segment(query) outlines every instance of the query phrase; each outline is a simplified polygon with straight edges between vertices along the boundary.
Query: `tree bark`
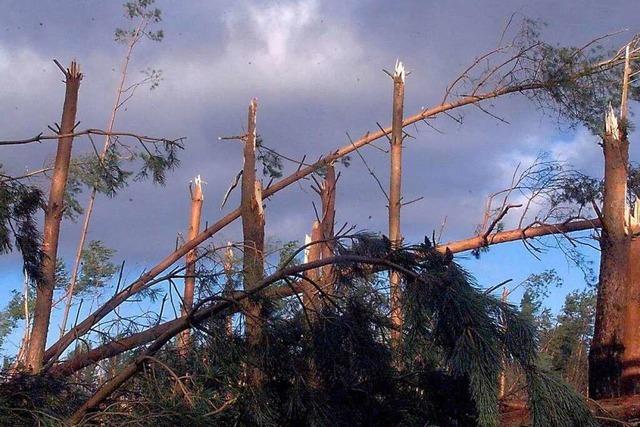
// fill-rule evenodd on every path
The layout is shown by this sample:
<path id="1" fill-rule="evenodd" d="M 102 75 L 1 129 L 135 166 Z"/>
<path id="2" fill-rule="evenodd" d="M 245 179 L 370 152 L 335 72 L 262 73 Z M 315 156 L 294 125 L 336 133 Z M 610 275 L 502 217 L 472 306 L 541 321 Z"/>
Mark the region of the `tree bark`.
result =
<path id="1" fill-rule="evenodd" d="M 390 180 L 389 203 L 389 238 L 391 242 L 391 249 L 396 251 L 402 244 L 402 237 L 400 224 L 402 165 L 403 119 L 404 91 L 405 72 L 401 62 L 397 62 L 393 78 L 394 88 L 393 92 L 392 127 L 390 158 Z M 397 271 L 390 271 L 390 318 L 392 326 L 391 331 L 391 340 L 392 350 L 397 353 L 401 346 L 403 317 L 402 308 L 401 277 Z"/>
<path id="2" fill-rule="evenodd" d="M 605 162 L 602 223 L 600 275 L 597 297 L 594 335 L 589 356 L 589 394 L 591 398 L 599 399 L 619 396 L 621 391 L 622 355 L 624 350 L 623 339 L 624 309 L 628 278 L 628 242 L 625 226 L 626 195 L 628 156 L 628 143 L 624 127 L 620 127 L 612 107 L 606 117 L 606 132 L 602 142 Z"/>
<path id="3" fill-rule="evenodd" d="M 640 213 L 637 200 L 632 213 L 630 208 L 627 219 L 628 231 L 627 241 L 628 249 L 628 263 L 626 299 L 624 307 L 624 322 L 623 329 L 624 351 L 622 365 L 621 386 L 623 395 L 631 395 L 640 393 L 640 241 L 638 237 L 633 238 L 633 232 L 636 231 Z M 631 72 L 630 53 L 630 48 L 628 44 L 626 49 L 622 88 L 622 97 L 620 111 L 622 134 L 625 140 L 628 157 L 627 125 L 628 121 L 628 97 Z"/>
<path id="4" fill-rule="evenodd" d="M 624 332 L 624 350 L 622 368 L 622 391 L 623 395 L 627 395 L 640 394 L 640 237 L 634 237 L 629 244 L 628 281 L 628 288 L 625 307 Z"/>
<path id="5" fill-rule="evenodd" d="M 193 306 L 196 274 L 196 265 L 197 253 L 195 248 L 187 253 L 184 284 L 184 292 L 181 310 L 181 315 L 187 315 L 191 310 Z M 194 180 L 194 184 L 191 190 L 191 206 L 189 227 L 188 234 L 188 241 L 193 239 L 199 234 L 203 201 L 202 183 L 199 174 Z M 180 334 L 178 340 L 178 353 L 183 357 L 187 357 L 191 347 L 191 340 L 190 331 L 187 329 Z"/>
<path id="6" fill-rule="evenodd" d="M 250 291 L 262 281 L 264 274 L 264 229 L 265 221 L 262 203 L 262 185 L 256 178 L 255 164 L 256 158 L 256 128 L 257 102 L 254 98 L 249 105 L 247 133 L 244 146 L 244 164 L 242 180 L 241 211 L 244 243 L 243 270 L 245 291 Z M 243 308 L 245 316 L 245 331 L 251 357 L 254 359 L 252 365 L 248 370 L 248 383 L 258 387 L 262 383 L 263 375 L 259 367 L 259 347 L 263 341 L 263 308 L 261 303 L 254 299 L 246 302 Z"/>
<path id="7" fill-rule="evenodd" d="M 52 306 L 52 301 L 55 285 L 55 273 L 61 220 L 64 210 L 64 195 L 70 166 L 73 137 L 68 136 L 59 138 L 47 208 L 46 206 L 42 248 L 43 256 L 41 268 L 41 276 L 37 282 L 35 306 L 33 320 L 33 324 L 26 361 L 28 370 L 35 374 L 42 369 Z M 60 129 L 60 134 L 71 134 L 75 126 L 79 89 L 82 75 L 77 64 L 73 61 L 65 73 L 65 80 L 66 90 Z"/>

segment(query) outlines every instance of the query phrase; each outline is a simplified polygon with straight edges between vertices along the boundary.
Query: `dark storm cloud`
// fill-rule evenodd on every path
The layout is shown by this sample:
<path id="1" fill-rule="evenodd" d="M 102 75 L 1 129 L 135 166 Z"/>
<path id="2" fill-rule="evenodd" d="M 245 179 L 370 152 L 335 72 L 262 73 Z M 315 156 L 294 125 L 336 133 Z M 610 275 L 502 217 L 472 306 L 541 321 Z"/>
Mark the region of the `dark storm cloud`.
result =
<path id="1" fill-rule="evenodd" d="M 187 182 L 198 173 L 205 178 L 205 219 L 211 223 L 235 206 L 239 194 L 234 194 L 223 212 L 219 207 L 222 195 L 243 163 L 238 143 L 217 141 L 217 136 L 241 133 L 250 97 L 259 97 L 259 132 L 269 146 L 298 159 L 307 154 L 310 161 L 348 142 L 345 131 L 356 137 L 390 120 L 391 82 L 381 69 L 390 68 L 399 57 L 412 73 L 407 79 L 406 115 L 439 102 L 449 81 L 479 54 L 495 47 L 505 24 L 513 12 L 548 22 L 544 38 L 557 43 L 581 44 L 598 35 L 625 27 L 636 33 L 639 5 L 635 0 L 612 2 L 491 1 L 403 2 L 364 1 L 348 3 L 294 0 L 282 2 L 195 2 L 157 1 L 164 17 L 165 40 L 158 44 L 146 42 L 137 48 L 131 70 L 132 77 L 147 66 L 162 68 L 165 78 L 155 92 L 140 91 L 118 119 L 115 128 L 168 137 L 187 136 L 181 166 L 162 188 L 145 183 L 134 183 L 113 200 L 99 198 L 90 237 L 103 240 L 133 265 L 147 266 L 173 249 L 176 234 L 186 227 L 188 203 Z M 496 101 L 494 111 L 512 123 L 506 126 L 474 109 L 467 109 L 463 126 L 443 117 L 432 123 L 445 133 L 441 134 L 423 125 L 411 132 L 417 139 L 407 142 L 404 185 L 405 200 L 425 197 L 403 210 L 403 227 L 408 238 L 431 233 L 447 217 L 447 238 L 468 236 L 480 218 L 484 196 L 506 184 L 510 171 L 521 161 L 547 149 L 597 174 L 599 150 L 593 139 L 584 132 L 570 133 L 561 142 L 555 122 L 540 115 L 522 95 Z M 63 92 L 59 72 L 50 58 L 66 61 L 76 57 L 87 73 L 81 89 L 79 117 L 85 127 L 103 127 L 111 105 L 123 48 L 113 41 L 113 29 L 124 24 L 119 1 L 4 1 L 0 7 L 0 98 L 0 137 L 23 137 L 37 133 L 59 118 Z M 355 153 L 350 168 L 343 169 L 339 187 L 337 220 L 375 231 L 386 230 L 385 199 Z M 284 190 L 267 203 L 267 234 L 284 240 L 303 239 L 313 218 L 314 195 L 307 181 Z M 12 174 L 39 167 L 53 154 L 54 144 L 1 148 L 1 161 Z M 384 184 L 389 179 L 386 155 L 370 147 L 361 151 Z M 78 224 L 65 223 L 61 252 L 68 257 L 76 244 Z M 238 224 L 217 235 L 215 241 L 238 240 Z M 86 141 L 75 141 L 77 153 L 87 149 Z"/>

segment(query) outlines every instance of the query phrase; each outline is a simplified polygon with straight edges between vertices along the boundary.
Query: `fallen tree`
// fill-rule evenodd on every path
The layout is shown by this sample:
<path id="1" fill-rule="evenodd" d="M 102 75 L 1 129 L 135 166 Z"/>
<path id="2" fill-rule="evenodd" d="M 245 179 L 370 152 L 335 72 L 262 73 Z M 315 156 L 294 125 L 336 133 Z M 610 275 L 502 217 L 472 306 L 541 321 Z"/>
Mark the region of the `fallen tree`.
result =
<path id="1" fill-rule="evenodd" d="M 601 224 L 599 219 L 589 219 L 553 224 L 543 224 L 525 228 L 493 233 L 486 237 L 481 235 L 462 240 L 449 242 L 435 247 L 437 251 L 444 253 L 448 250 L 454 253 L 458 253 L 481 248 L 496 244 L 512 242 L 524 239 L 530 239 L 555 234 L 563 234 L 599 228 Z M 182 323 L 187 319 L 188 315 L 161 324 L 121 339 L 116 340 L 88 351 L 76 354 L 70 359 L 54 365 L 50 370 L 50 374 L 64 376 L 69 375 L 104 359 L 112 357 L 146 344 L 158 338 L 171 329 Z M 298 284 L 293 284 L 267 288 L 260 295 L 266 299 L 282 299 L 303 292 L 302 285 Z M 232 299 L 236 300 L 246 292 L 236 292 Z M 238 306 L 228 308 L 235 312 L 240 311 Z"/>

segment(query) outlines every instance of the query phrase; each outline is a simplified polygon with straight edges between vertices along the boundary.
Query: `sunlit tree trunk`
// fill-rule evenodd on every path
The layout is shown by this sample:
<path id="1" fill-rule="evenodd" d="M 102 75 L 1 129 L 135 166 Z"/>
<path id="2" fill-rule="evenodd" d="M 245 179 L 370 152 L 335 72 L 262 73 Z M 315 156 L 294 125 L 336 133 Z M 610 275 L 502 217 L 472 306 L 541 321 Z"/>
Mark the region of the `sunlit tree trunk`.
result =
<path id="1" fill-rule="evenodd" d="M 244 244 L 243 270 L 245 290 L 251 290 L 263 280 L 264 270 L 264 229 L 265 221 L 262 203 L 262 185 L 256 178 L 256 128 L 257 102 L 254 98 L 249 105 L 247 133 L 244 145 L 244 164 L 242 182 L 241 210 Z M 245 323 L 245 332 L 251 355 L 255 359 L 263 339 L 263 313 L 262 304 L 252 299 L 244 305 Z M 248 383 L 255 385 L 262 384 L 262 373 L 259 368 L 259 362 L 254 359 L 255 365 L 248 369 Z"/>
<path id="2" fill-rule="evenodd" d="M 308 319 L 312 321 L 316 318 L 321 308 L 322 297 L 321 292 L 322 287 L 321 284 L 320 269 L 311 269 L 306 272 L 304 276 L 302 290 L 303 288 L 303 302 L 305 313 Z M 322 244 L 317 242 L 322 241 L 322 231 L 320 222 L 316 220 L 313 224 L 309 240 L 310 246 L 307 247 L 306 252 L 305 263 L 319 260 L 322 256 Z"/>
<path id="3" fill-rule="evenodd" d="M 402 245 L 402 237 L 400 224 L 401 194 L 402 166 L 403 116 L 405 72 L 402 63 L 397 62 L 393 78 L 394 85 L 393 98 L 393 112 L 390 157 L 391 157 L 389 203 L 389 236 L 392 251 Z M 402 312 L 400 281 L 400 275 L 393 270 L 390 274 L 390 315 L 392 327 L 391 338 L 392 347 L 396 355 L 401 346 L 403 317 Z"/>
<path id="4" fill-rule="evenodd" d="M 76 117 L 79 88 L 82 75 L 77 64 L 73 61 L 65 73 L 66 90 L 60 129 L 61 139 L 59 137 L 48 203 L 46 208 L 42 246 L 43 258 L 40 277 L 37 282 L 36 297 L 33 320 L 33 325 L 27 355 L 27 367 L 30 371 L 35 373 L 40 371 L 42 367 L 50 319 L 55 282 L 55 274 L 60 227 L 64 208 L 64 196 L 70 165 L 73 137 L 68 135 L 73 133 Z"/>
<path id="5" fill-rule="evenodd" d="M 325 258 L 333 255 L 335 245 L 334 238 L 335 211 L 336 199 L 336 187 L 337 179 L 334 166 L 330 164 L 327 168 L 325 177 L 320 187 L 320 194 L 322 206 L 321 230 L 323 243 L 321 247 L 322 252 L 320 257 Z M 334 287 L 334 270 L 332 265 L 328 265 L 322 268 L 322 284 L 325 292 L 331 294 L 335 291 Z"/>
<path id="6" fill-rule="evenodd" d="M 195 248 L 187 253 L 186 258 L 186 262 L 183 300 L 181 310 L 182 315 L 188 314 L 191 310 L 193 306 L 196 277 L 196 267 L 197 253 Z M 200 230 L 201 216 L 203 201 L 202 183 L 200 176 L 197 176 L 190 190 L 191 198 L 190 220 L 188 234 L 188 241 L 196 237 Z M 182 357 L 186 357 L 190 351 L 191 341 L 190 330 L 188 329 L 180 334 L 178 338 L 178 352 Z"/>

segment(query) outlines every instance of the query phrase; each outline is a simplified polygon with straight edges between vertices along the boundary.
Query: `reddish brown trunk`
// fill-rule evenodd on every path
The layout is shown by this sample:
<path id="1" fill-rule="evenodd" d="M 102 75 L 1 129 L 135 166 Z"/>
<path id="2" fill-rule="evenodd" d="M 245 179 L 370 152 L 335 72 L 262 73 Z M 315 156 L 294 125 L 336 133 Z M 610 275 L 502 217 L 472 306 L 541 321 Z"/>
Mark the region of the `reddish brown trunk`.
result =
<path id="1" fill-rule="evenodd" d="M 60 225 L 64 209 L 64 196 L 69 170 L 73 137 L 63 137 L 59 139 L 47 207 L 45 213 L 45 218 L 42 247 L 43 257 L 41 269 L 41 277 L 37 284 L 33 324 L 26 361 L 28 370 L 35 373 L 42 369 L 51 311 L 53 294 L 55 286 L 55 272 L 60 229 Z M 79 89 L 82 76 L 76 63 L 72 62 L 66 73 L 66 90 L 60 129 L 60 134 L 72 134 L 75 124 Z"/>
<path id="2" fill-rule="evenodd" d="M 242 182 L 241 208 L 244 244 L 243 268 L 244 282 L 244 289 L 250 291 L 262 281 L 264 273 L 264 228 L 265 222 L 262 201 L 262 190 L 261 183 L 256 178 L 255 166 L 256 156 L 256 127 L 257 103 L 254 98 L 249 105 L 247 134 L 244 146 L 244 164 Z M 262 381 L 262 374 L 259 368 L 260 364 L 256 357 L 263 339 L 263 313 L 262 304 L 255 300 L 247 301 L 244 307 L 246 336 L 250 351 L 255 360 L 248 373 L 248 383 L 258 386 Z"/>
<path id="3" fill-rule="evenodd" d="M 629 244 L 628 277 L 628 290 L 625 303 L 624 336 L 624 351 L 622 369 L 622 388 L 623 394 L 627 395 L 640 394 L 640 237 L 636 237 L 631 240 Z"/>
<path id="4" fill-rule="evenodd" d="M 181 309 L 182 316 L 188 314 L 191 310 L 193 306 L 196 274 L 196 264 L 197 254 L 195 248 L 187 253 L 186 258 L 183 303 Z M 202 186 L 200 176 L 197 176 L 194 180 L 194 184 L 191 190 L 191 203 L 190 220 L 188 234 L 188 240 L 194 239 L 199 233 L 203 200 Z M 190 331 L 187 329 L 180 334 L 178 340 L 178 352 L 183 358 L 188 355 L 191 345 L 191 340 Z"/>
<path id="5" fill-rule="evenodd" d="M 624 309 L 627 287 L 627 275 L 628 243 L 625 227 L 626 191 L 628 156 L 628 143 L 624 129 L 619 128 L 615 114 L 611 108 L 607 116 L 605 137 L 603 139 L 603 147 L 605 163 L 602 221 L 600 276 L 598 289 L 594 335 L 589 356 L 589 394 L 591 398 L 598 399 L 620 396 L 620 382 L 622 365 Z"/>
<path id="6" fill-rule="evenodd" d="M 401 62 L 397 63 L 395 73 L 393 77 L 394 86 L 393 97 L 393 110 L 391 144 L 389 207 L 389 236 L 392 250 L 396 249 L 402 245 L 402 237 L 400 225 L 401 193 L 402 165 L 403 120 L 404 86 L 405 73 Z M 398 272 L 390 271 L 390 315 L 392 327 L 391 334 L 392 349 L 397 352 L 401 345 L 403 316 L 402 311 L 402 304 L 400 276 Z"/>

